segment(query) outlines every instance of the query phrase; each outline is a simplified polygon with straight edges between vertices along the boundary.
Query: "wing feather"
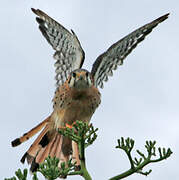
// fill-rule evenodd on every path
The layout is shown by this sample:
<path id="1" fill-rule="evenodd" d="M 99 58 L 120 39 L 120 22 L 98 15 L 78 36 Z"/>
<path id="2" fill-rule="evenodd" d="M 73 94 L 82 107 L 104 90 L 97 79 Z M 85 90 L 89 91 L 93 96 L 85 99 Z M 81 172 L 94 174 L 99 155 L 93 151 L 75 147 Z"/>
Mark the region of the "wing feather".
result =
<path id="1" fill-rule="evenodd" d="M 168 18 L 169 14 L 169 13 L 165 15 L 158 18 L 150 23 L 147 24 L 139 28 L 131 33 L 112 45 L 109 49 L 98 57 L 94 63 L 91 71 L 92 75 L 94 78 L 94 82 L 96 87 L 98 86 L 102 88 L 103 88 L 103 82 L 108 80 L 108 76 L 112 76 L 113 74 L 113 70 L 116 70 L 118 66 L 123 64 L 123 61 L 126 57 L 137 45 L 139 43 L 152 31 L 154 27 L 155 27 L 160 23 Z"/>
<path id="2" fill-rule="evenodd" d="M 54 58 L 56 60 L 55 64 L 56 70 L 56 77 L 55 75 L 56 83 L 57 87 L 64 83 L 68 77 L 71 71 L 81 68 L 83 64 L 85 56 L 85 54 L 78 39 L 76 35 L 73 31 L 71 32 L 69 31 L 56 21 L 50 17 L 42 11 L 38 9 L 33 9 L 32 7 L 32 11 L 37 15 L 36 19 L 39 25 L 39 28 L 43 35 L 51 46 L 52 46 L 55 51 Z"/>

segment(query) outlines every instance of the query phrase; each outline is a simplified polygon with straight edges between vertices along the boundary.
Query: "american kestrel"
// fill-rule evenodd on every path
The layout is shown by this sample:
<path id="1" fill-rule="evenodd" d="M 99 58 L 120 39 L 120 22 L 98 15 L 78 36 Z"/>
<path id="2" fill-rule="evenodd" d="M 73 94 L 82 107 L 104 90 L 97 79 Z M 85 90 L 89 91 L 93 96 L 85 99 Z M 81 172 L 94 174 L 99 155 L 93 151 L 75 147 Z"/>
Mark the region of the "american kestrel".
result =
<path id="1" fill-rule="evenodd" d="M 22 164 L 26 160 L 31 166 L 31 170 L 32 172 L 36 171 L 40 163 L 42 163 L 48 155 L 59 158 L 61 162 L 67 162 L 70 156 L 80 165 L 80 163 L 77 144 L 66 137 L 59 134 L 57 130 L 67 125 L 72 125 L 77 120 L 89 122 L 93 114 L 101 101 L 101 96 L 98 87 L 103 88 L 104 81 L 107 81 L 109 76 L 112 76 L 113 72 L 119 66 L 123 64 L 123 61 L 130 52 L 136 47 L 138 43 L 144 40 L 145 36 L 151 32 L 153 28 L 166 19 L 167 19 L 169 14 L 164 15 L 149 23 L 139 28 L 115 43 L 105 52 L 98 57 L 94 63 L 90 72 L 82 68 L 85 56 L 85 54 L 77 37 L 73 31 L 69 31 L 56 21 L 40 10 L 32 8 L 32 11 L 37 15 L 36 19 L 39 25 L 39 28 L 45 38 L 55 51 L 54 58 L 56 61 L 55 65 L 56 69 L 56 76 L 55 76 L 57 88 L 53 100 L 53 111 L 50 116 L 34 128 L 19 138 L 12 141 L 12 146 L 14 147 L 19 145 L 27 140 L 43 129 L 37 138 L 24 155 L 21 160 Z"/>

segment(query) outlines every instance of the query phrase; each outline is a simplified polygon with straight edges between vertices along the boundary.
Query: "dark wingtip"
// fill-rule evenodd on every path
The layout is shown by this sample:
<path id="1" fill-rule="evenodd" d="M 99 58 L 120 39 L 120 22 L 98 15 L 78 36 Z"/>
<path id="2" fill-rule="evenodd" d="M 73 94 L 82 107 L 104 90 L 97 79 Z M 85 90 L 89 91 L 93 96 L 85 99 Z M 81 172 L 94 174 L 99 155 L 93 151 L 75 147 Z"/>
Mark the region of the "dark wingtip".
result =
<path id="1" fill-rule="evenodd" d="M 168 13 L 162 16 L 155 20 L 161 22 L 167 19 L 170 14 L 171 13 Z"/>
<path id="2" fill-rule="evenodd" d="M 32 12 L 38 16 L 40 16 L 40 14 L 45 14 L 39 9 L 37 9 L 31 8 Z"/>
<path id="3" fill-rule="evenodd" d="M 37 12 L 37 10 L 33 8 L 31 8 L 32 12 L 36 14 Z"/>
<path id="4" fill-rule="evenodd" d="M 169 17 L 170 13 L 168 13 L 162 16 L 165 20 L 166 19 Z"/>
<path id="5" fill-rule="evenodd" d="M 12 147 L 15 147 L 21 144 L 20 139 L 21 138 L 19 138 L 15 139 L 15 140 L 11 142 Z"/>
<path id="6" fill-rule="evenodd" d="M 164 17 L 169 18 L 167 17 L 171 14 L 170 13 L 167 13 L 161 17 Z"/>
<path id="7" fill-rule="evenodd" d="M 31 8 L 32 12 L 38 16 L 48 16 L 48 15 L 39 9 L 37 9 Z"/>

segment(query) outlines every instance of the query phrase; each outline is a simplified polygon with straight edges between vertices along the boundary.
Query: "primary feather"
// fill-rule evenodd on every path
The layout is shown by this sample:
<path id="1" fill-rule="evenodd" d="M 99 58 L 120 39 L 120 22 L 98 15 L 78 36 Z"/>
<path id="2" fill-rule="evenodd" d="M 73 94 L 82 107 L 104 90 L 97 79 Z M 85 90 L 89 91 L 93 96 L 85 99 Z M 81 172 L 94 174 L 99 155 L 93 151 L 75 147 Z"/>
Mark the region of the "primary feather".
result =
<path id="1" fill-rule="evenodd" d="M 139 28 L 123 38 L 114 44 L 105 52 L 98 57 L 94 63 L 91 71 L 93 78 L 94 76 L 95 87 L 99 86 L 99 87 L 103 88 L 103 82 L 108 80 L 108 77 L 113 75 L 113 70 L 116 70 L 118 66 L 123 64 L 123 61 L 127 56 L 137 45 L 139 43 L 153 30 L 153 28 L 166 19 L 167 19 L 169 14 L 160 17 L 150 23 L 147 24 Z"/>

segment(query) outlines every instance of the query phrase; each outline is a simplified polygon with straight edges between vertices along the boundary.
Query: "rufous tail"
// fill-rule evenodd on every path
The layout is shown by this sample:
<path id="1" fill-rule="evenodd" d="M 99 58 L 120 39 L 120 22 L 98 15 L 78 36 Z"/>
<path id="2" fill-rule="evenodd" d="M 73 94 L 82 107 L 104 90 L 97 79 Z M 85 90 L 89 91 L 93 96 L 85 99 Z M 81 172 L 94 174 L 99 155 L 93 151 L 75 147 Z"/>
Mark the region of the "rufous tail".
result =
<path id="1" fill-rule="evenodd" d="M 12 147 L 15 147 L 28 140 L 29 139 L 41 130 L 47 123 L 50 119 L 50 117 L 47 118 L 35 127 L 28 132 L 24 134 L 19 138 L 17 138 L 11 142 Z"/>
<path id="2" fill-rule="evenodd" d="M 50 121 L 50 117 L 44 120 L 44 121 L 24 135 L 23 136 L 12 141 L 12 146 L 14 147 L 21 144 L 21 143 L 25 141 L 34 135 L 38 132 L 43 128 L 43 129 L 39 135 L 33 143 L 28 150 L 23 156 L 21 159 L 22 164 L 23 163 L 27 160 L 28 164 L 32 164 L 30 170 L 33 172 L 37 170 L 39 166 L 40 163 L 44 162 L 44 161 L 48 156 L 55 157 L 60 159 L 59 164 L 59 169 L 62 162 L 66 162 L 68 161 L 70 157 L 76 162 L 76 166 L 78 167 L 80 166 L 79 153 L 77 144 L 70 139 L 61 135 L 56 131 L 58 130 L 52 129 L 52 127 Z"/>

